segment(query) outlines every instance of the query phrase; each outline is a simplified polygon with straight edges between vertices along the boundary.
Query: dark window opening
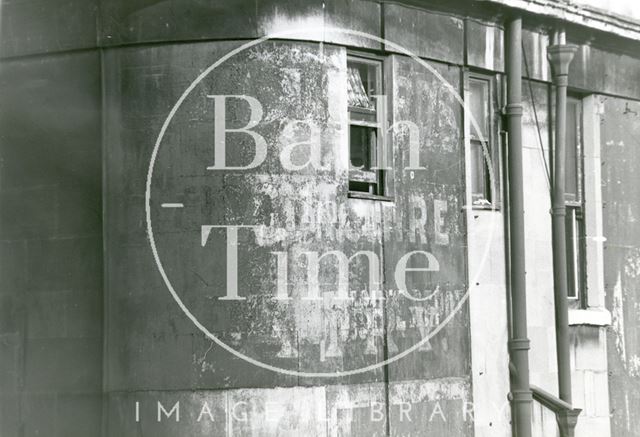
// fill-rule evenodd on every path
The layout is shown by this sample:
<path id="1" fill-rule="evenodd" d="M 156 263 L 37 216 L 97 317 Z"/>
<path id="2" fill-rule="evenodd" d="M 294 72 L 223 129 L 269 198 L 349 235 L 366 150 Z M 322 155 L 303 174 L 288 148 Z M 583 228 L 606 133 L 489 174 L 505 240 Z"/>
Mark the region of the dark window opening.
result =
<path id="1" fill-rule="evenodd" d="M 567 262 L 568 297 L 573 300 L 573 306 L 585 307 L 586 303 L 586 246 L 585 237 L 586 233 L 584 220 L 583 179 L 582 118 L 582 104 L 580 99 L 568 97 L 566 110 L 565 169 L 566 240 Z"/>
<path id="2" fill-rule="evenodd" d="M 382 151 L 384 138 L 382 124 L 384 116 L 379 96 L 382 96 L 382 62 L 376 59 L 362 58 L 349 56 L 347 64 L 349 127 L 349 191 L 366 193 L 373 195 L 384 195 L 383 188 L 383 172 L 378 165 Z"/>
<path id="3" fill-rule="evenodd" d="M 581 105 L 580 100 L 572 98 L 568 98 L 566 116 L 566 131 L 565 168 L 565 197 L 568 202 L 581 202 L 581 151 Z"/>
<path id="4" fill-rule="evenodd" d="M 475 123 L 469 118 L 468 126 L 470 138 L 470 182 L 473 207 L 492 206 L 496 200 L 493 192 L 492 175 L 490 170 L 495 168 L 493 164 L 492 125 L 492 89 L 490 77 L 474 76 L 468 78 L 468 108 Z M 493 177 L 497 177 L 494 171 Z"/>
<path id="5" fill-rule="evenodd" d="M 364 126 L 353 125 L 350 129 L 350 164 L 353 169 L 358 171 L 353 173 L 354 179 L 362 178 L 372 182 L 376 182 L 376 177 L 375 172 L 371 169 L 375 167 L 376 158 L 375 154 L 377 142 L 377 130 Z"/>
<path id="6" fill-rule="evenodd" d="M 582 296 L 585 289 L 585 270 L 584 272 L 585 260 L 584 221 L 581 207 L 573 206 L 568 206 L 566 210 L 566 238 L 567 262 L 568 297 L 579 300 Z"/>

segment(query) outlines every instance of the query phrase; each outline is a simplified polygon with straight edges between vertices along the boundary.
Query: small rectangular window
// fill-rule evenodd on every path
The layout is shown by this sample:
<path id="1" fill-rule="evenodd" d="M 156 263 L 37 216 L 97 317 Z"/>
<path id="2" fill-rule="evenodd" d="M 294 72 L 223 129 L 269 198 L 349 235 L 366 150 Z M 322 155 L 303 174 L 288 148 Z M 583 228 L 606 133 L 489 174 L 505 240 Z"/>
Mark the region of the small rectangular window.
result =
<path id="1" fill-rule="evenodd" d="M 472 200 L 473 205 L 478 207 L 485 206 L 492 206 L 495 202 L 495 197 L 492 191 L 492 185 L 490 169 L 497 168 L 493 165 L 492 128 L 492 93 L 491 78 L 473 75 L 468 78 L 468 109 L 472 118 L 467 116 L 470 141 L 470 180 Z M 492 176 L 497 177 L 495 170 Z"/>
<path id="2" fill-rule="evenodd" d="M 565 195 L 566 217 L 565 228 L 566 236 L 568 297 L 573 301 L 572 306 L 585 306 L 584 297 L 586 293 L 586 254 L 584 212 L 584 208 L 582 192 L 583 176 L 582 135 L 582 104 L 580 99 L 570 97 L 567 99 L 566 116 L 565 161 Z"/>
<path id="3" fill-rule="evenodd" d="M 566 230 L 567 268 L 568 290 L 568 297 L 574 299 L 580 299 L 583 294 L 586 280 L 584 271 L 585 261 L 584 224 L 582 208 L 577 206 L 567 206 L 566 213 Z"/>
<path id="4" fill-rule="evenodd" d="M 568 202 L 580 202 L 581 198 L 581 171 L 582 173 L 580 154 L 581 156 L 581 107 L 580 100 L 573 98 L 568 98 L 567 102 L 566 119 L 566 128 L 565 170 L 565 197 Z"/>
<path id="5" fill-rule="evenodd" d="M 383 195 L 383 172 L 379 167 L 383 144 L 383 122 L 384 118 L 382 97 L 383 93 L 382 84 L 382 64 L 381 60 L 349 56 L 347 64 L 349 128 L 349 190 L 353 192 L 360 192 L 372 195 Z"/>

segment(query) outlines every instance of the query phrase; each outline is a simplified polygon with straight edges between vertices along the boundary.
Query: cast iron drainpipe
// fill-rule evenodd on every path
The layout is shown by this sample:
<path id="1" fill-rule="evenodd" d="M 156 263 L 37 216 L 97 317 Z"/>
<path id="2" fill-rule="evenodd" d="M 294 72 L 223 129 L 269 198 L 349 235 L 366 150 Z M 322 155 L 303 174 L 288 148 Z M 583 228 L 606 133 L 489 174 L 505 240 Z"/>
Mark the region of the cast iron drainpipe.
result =
<path id="1" fill-rule="evenodd" d="M 554 34 L 554 45 L 549 46 L 547 55 L 553 71 L 553 80 L 556 87 L 556 108 L 555 141 L 553 165 L 552 196 L 552 235 L 556 339 L 559 394 L 560 399 L 570 406 L 572 402 L 568 312 L 568 294 L 566 244 L 565 170 L 566 112 L 568 73 L 569 66 L 577 49 L 575 45 L 566 44 L 564 30 Z M 572 409 L 565 409 L 556 414 L 562 437 L 572 437 L 580 410 Z"/>
<path id="2" fill-rule="evenodd" d="M 512 405 L 513 426 L 515 437 L 532 437 L 531 416 L 532 394 L 529 381 L 529 367 L 528 354 L 530 343 L 527 334 L 525 263 L 523 178 L 522 169 L 522 140 L 521 121 L 523 112 L 521 87 L 522 83 L 522 72 L 521 17 L 517 16 L 509 20 L 507 35 L 507 98 L 506 113 L 508 129 L 508 220 L 510 280 L 511 306 L 511 337 L 508 344 L 510 359 L 510 398 Z"/>

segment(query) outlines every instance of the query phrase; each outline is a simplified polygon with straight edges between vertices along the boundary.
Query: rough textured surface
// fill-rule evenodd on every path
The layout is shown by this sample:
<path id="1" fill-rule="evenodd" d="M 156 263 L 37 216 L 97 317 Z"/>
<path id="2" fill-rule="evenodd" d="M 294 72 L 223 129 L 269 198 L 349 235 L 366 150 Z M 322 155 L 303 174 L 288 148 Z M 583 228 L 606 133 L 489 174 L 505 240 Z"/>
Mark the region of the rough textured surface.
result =
<path id="1" fill-rule="evenodd" d="M 508 399 L 509 388 L 508 355 L 507 346 L 508 338 L 507 293 L 505 282 L 503 211 L 471 210 L 469 214 L 469 262 L 470 290 L 469 303 L 471 340 L 472 377 L 475 437 L 511 437 L 510 406 Z"/>
<path id="2" fill-rule="evenodd" d="M 631 55 L 612 52 L 608 50 L 587 44 L 582 44 L 570 66 L 569 78 L 570 78 L 569 86 L 581 89 L 593 90 L 600 93 L 616 95 L 634 99 L 640 99 L 640 57 Z"/>
<path id="3" fill-rule="evenodd" d="M 385 5 L 383 18 L 385 23 L 385 38 L 412 52 L 417 56 L 459 64 L 463 64 L 464 42 L 464 23 L 462 19 L 453 15 L 442 14 L 411 7 L 392 3 Z M 386 48 L 391 51 L 396 51 L 391 47 Z"/>
<path id="4" fill-rule="evenodd" d="M 538 80 L 550 82 L 552 78 L 550 66 L 547 60 L 546 48 L 550 43 L 549 35 L 544 31 L 540 29 L 523 29 L 522 34 L 523 62 L 522 60 L 522 73 L 523 77 L 527 77 Z M 523 96 L 527 93 L 523 87 Z"/>
<path id="5" fill-rule="evenodd" d="M 293 0 L 284 1 L 272 0 L 226 0 L 213 2 L 198 0 L 179 2 L 168 0 L 104 0 L 100 6 L 104 22 L 100 40 L 104 45 L 114 45 L 155 41 L 256 38 L 284 30 L 298 29 L 302 30 L 318 26 L 336 27 L 360 31 L 380 37 L 380 4 L 368 1 L 316 0 L 302 2 Z M 361 38 L 329 33 L 322 35 L 322 40 L 372 48 L 379 48 L 381 44 Z"/>
<path id="6" fill-rule="evenodd" d="M 326 45 L 270 42 L 237 56 L 197 87 L 169 127 L 157 163 L 152 190 L 152 213 L 159 254 L 180 297 L 207 328 L 244 354 L 272 365 L 303 372 L 348 370 L 374 364 L 415 344 L 460 303 L 466 291 L 465 234 L 459 105 L 433 75 L 406 58 L 397 56 L 392 59 L 394 119 L 417 119 L 421 135 L 420 158 L 426 170 L 412 172 L 401 170 L 408 160 L 406 131 L 395 132 L 394 204 L 346 197 L 346 54 L 343 48 Z M 149 154 L 157 132 L 169 108 L 196 73 L 233 47 L 233 43 L 198 44 L 109 51 L 107 58 L 107 183 L 108 385 L 110 392 L 248 388 L 254 396 L 277 396 L 272 392 L 300 393 L 331 406 L 332 392 L 342 397 L 355 390 L 353 384 L 393 381 L 440 381 L 437 398 L 453 404 L 441 406 L 450 421 L 431 427 L 433 436 L 452 429 L 470 430 L 471 424 L 463 425 L 460 402 L 470 400 L 469 373 L 468 312 L 465 305 L 428 344 L 388 368 L 340 379 L 327 380 L 283 376 L 247 364 L 203 338 L 172 301 L 154 265 L 145 235 L 143 193 Z M 357 250 L 372 250 L 384 259 L 385 289 L 397 288 L 392 279 L 396 261 L 409 250 L 429 250 L 439 259 L 441 271 L 410 281 L 411 292 L 423 298 L 433 292 L 433 296 L 418 304 L 389 291 L 386 306 L 366 300 L 366 294 L 356 293 L 352 301 L 334 301 L 335 270 L 320 268 L 322 301 L 304 301 L 308 284 L 298 254 L 306 250 L 324 251 L 342 249 L 349 256 Z M 212 159 L 212 105 L 204 95 L 240 92 L 258 97 L 264 107 L 263 122 L 255 129 L 266 138 L 270 150 L 263 165 L 250 171 L 208 172 Z M 277 157 L 285 145 L 300 132 L 286 133 L 285 123 L 301 117 L 319 124 L 324 162 L 337 164 L 333 171 L 285 171 Z M 266 233 L 240 235 L 239 252 L 242 269 L 238 288 L 245 301 L 218 301 L 225 292 L 225 241 L 223 232 L 213 231 L 205 247 L 200 246 L 201 224 L 270 224 Z M 276 302 L 274 249 L 289 252 L 289 302 Z M 228 163 L 246 163 L 253 144 L 238 140 L 227 154 Z M 367 266 L 360 260 L 352 265 L 350 289 L 367 289 Z M 420 413 L 409 426 L 392 417 L 393 433 L 410 435 L 430 416 Z M 241 107 L 230 105 L 228 123 L 245 124 L 248 118 Z M 454 85 L 460 70 L 433 64 Z M 184 211 L 160 209 L 160 202 L 185 202 Z M 109 421 L 116 436 L 118 403 L 116 393 Z M 326 389 L 304 389 L 300 386 L 329 384 Z M 410 401 L 431 408 L 421 396 Z M 445 214 L 438 224 L 434 204 Z M 351 408 L 343 414 L 368 416 Z M 326 208 L 340 210 L 339 215 L 325 213 Z"/>
<path id="7" fill-rule="evenodd" d="M 468 65 L 488 70 L 500 72 L 504 72 L 505 63 L 504 40 L 504 30 L 498 23 L 484 22 L 480 22 L 473 19 L 469 19 L 465 21 L 466 48 L 466 61 Z"/>
<path id="8" fill-rule="evenodd" d="M 502 71 L 501 29 L 460 17 L 403 6 L 366 1 L 283 2 L 271 1 L 101 1 L 100 12 L 94 1 L 24 0 L 2 2 L 0 57 L 32 56 L 0 64 L 0 277 L 0 436 L 93 436 L 100 425 L 103 358 L 105 363 L 109 436 L 231 433 L 309 435 L 444 435 L 472 434 L 461 407 L 483 383 L 491 399 L 504 400 L 504 331 L 496 317 L 494 338 L 469 337 L 469 328 L 485 329 L 478 305 L 472 323 L 466 304 L 440 335 L 389 369 L 331 381 L 277 375 L 248 364 L 215 346 L 189 323 L 168 294 L 151 259 L 144 228 L 143 191 L 149 154 L 163 119 L 184 88 L 200 71 L 239 42 L 171 43 L 181 41 L 255 37 L 291 27 L 338 26 L 384 36 L 430 59 L 461 66 L 466 52 L 468 66 Z M 248 94 L 257 92 L 278 110 L 268 109 L 260 130 L 268 140 L 270 157 L 301 131 L 282 133 L 280 121 L 300 116 L 320 123 L 325 144 L 346 144 L 344 100 L 331 106 L 311 103 L 318 94 L 339 99 L 344 90 L 345 47 L 273 43 L 224 70 L 218 81 L 205 81 L 169 130 L 159 162 L 160 174 L 154 181 L 154 192 L 193 206 L 187 217 L 154 207 L 162 256 L 184 299 L 218 336 L 249 355 L 292 370 L 334 371 L 374 363 L 422 338 L 439 316 L 458 301 L 467 284 L 465 234 L 460 108 L 433 78 L 402 57 L 392 57 L 394 118 L 409 116 L 419 121 L 426 173 L 395 172 L 393 204 L 346 198 L 346 174 L 285 174 L 273 158 L 248 177 L 231 173 L 212 177 L 200 164 L 211 165 L 212 105 L 202 94 L 221 92 L 232 82 Z M 637 315 L 637 171 L 638 103 L 611 98 L 603 108 L 603 193 L 605 198 L 607 303 L 615 322 L 608 334 L 614 436 L 637 436 L 639 409 Z M 441 259 L 441 276 L 411 284 L 417 289 L 439 290 L 434 299 L 417 305 L 389 293 L 387 305 L 368 305 L 362 296 L 350 303 L 275 303 L 261 296 L 261 291 L 273 292 L 274 267 L 268 247 L 325 250 L 338 243 L 347 250 L 370 249 L 382 258 L 387 279 L 400 253 L 425 246 Z M 526 101 L 524 123 L 528 275 L 533 381 L 553 392 L 556 380 L 551 287 L 548 201 L 530 101 Z M 241 277 L 242 294 L 249 299 L 235 308 L 202 296 L 221 296 L 224 235 L 215 231 L 198 254 L 200 224 L 246 217 L 287 230 L 305 225 L 297 246 L 275 234 L 241 234 L 241 254 L 252 269 Z M 581 47 L 570 73 L 571 87 L 640 98 L 637 57 L 606 52 L 595 45 Z M 575 330 L 574 395 L 590 418 L 604 417 L 602 398 L 589 396 L 606 385 L 602 363 L 593 359 L 604 343 L 602 331 Z M 490 298 L 493 311 L 502 311 L 504 270 L 502 248 L 491 250 L 490 271 L 474 288 Z M 545 31 L 529 29 L 522 35 L 533 79 L 549 82 Z M 93 47 L 104 46 L 106 158 L 100 156 L 100 60 L 97 53 L 50 54 Z M 547 84 L 533 85 L 546 150 L 550 120 Z M 168 408 L 180 400 L 184 419 L 176 427 L 154 421 L 158 399 Z M 500 435 L 492 419 L 506 420 L 498 402 L 475 428 L 479 435 Z M 282 400 L 291 414 L 267 424 L 264 407 L 267 400 Z M 251 400 L 246 407 L 249 423 L 217 416 L 231 404 Z M 377 43 L 326 33 L 322 41 L 379 50 Z M 447 245 L 436 234 L 435 206 L 446 200 Z M 102 305 L 102 237 L 107 241 L 107 306 Z M 406 161 L 406 132 L 395 132 L 396 164 Z M 294 297 L 306 289 L 298 264 L 290 262 Z M 431 64 L 458 89 L 460 68 Z M 483 341 L 496 357 L 474 353 L 471 384 L 470 341 Z M 106 165 L 106 229 L 102 235 L 101 164 Z M 216 422 L 196 421 L 203 402 L 209 402 Z M 244 160 L 251 144 L 239 141 L 229 160 Z M 360 261 L 351 278 L 360 289 L 368 272 Z M 102 314 L 107 318 L 107 355 L 102 357 Z M 536 410 L 540 432 L 551 423 L 543 411 Z M 324 268 L 322 287 L 330 288 L 336 275 Z M 131 422 L 136 401 L 141 401 L 142 423 Z M 486 229 L 486 216 L 473 218 L 476 234 Z M 241 107 L 233 108 L 228 121 L 243 123 Z M 165 45 L 121 48 L 156 41 Z M 412 421 L 404 420 L 410 404 Z M 367 238 L 355 238 L 364 229 Z"/>
<path id="9" fill-rule="evenodd" d="M 523 80 L 523 163 L 525 226 L 527 297 L 527 314 L 531 344 L 530 360 L 531 370 L 531 382 L 552 393 L 557 393 L 557 362 L 556 358 L 554 305 L 552 261 L 551 226 L 549 184 L 543 160 L 548 160 L 549 147 L 550 113 L 548 84 L 532 82 L 533 99 L 527 82 Z M 534 100 L 543 143 L 541 148 L 533 108 Z"/>
<path id="10" fill-rule="evenodd" d="M 396 328 L 411 323 L 411 319 L 422 313 L 429 314 L 433 309 L 450 308 L 456 305 L 467 289 L 465 224 L 462 206 L 464 202 L 463 167 L 460 127 L 462 123 L 460 106 L 449 91 L 441 84 L 437 78 L 411 59 L 394 55 L 393 120 L 415 120 L 419 127 L 423 144 L 420 150 L 420 161 L 427 169 L 420 171 L 408 171 L 409 153 L 405 144 L 407 132 L 399 129 L 394 134 L 394 187 L 395 203 L 384 206 L 387 220 L 385 224 L 385 277 L 392 278 L 397 259 L 411 250 L 429 250 L 440 263 L 440 274 L 434 276 L 432 284 L 417 281 L 410 285 L 419 290 L 436 286 L 441 289 L 434 301 L 418 304 L 401 296 L 386 303 L 391 339 L 402 350 L 402 343 L 415 344 L 420 338 L 414 333 Z M 423 377 L 463 376 L 469 373 L 468 315 L 466 306 L 429 345 L 425 344 L 412 358 L 392 364 L 389 370 L 391 379 L 416 379 Z M 456 85 L 460 69 L 432 63 L 433 67 L 451 84 Z M 439 227 L 435 217 L 434 201 L 446 201 L 447 209 L 442 218 L 444 225 Z M 445 243 L 437 240 L 435 228 L 443 230 L 449 240 Z M 426 226 L 417 228 L 411 224 L 422 217 L 426 218 Z M 426 216 L 416 216 L 416 207 Z M 457 358 L 451 360 L 442 359 L 450 355 Z"/>
<path id="11" fill-rule="evenodd" d="M 640 232 L 637 225 L 640 214 L 640 186 L 637 182 L 640 144 L 640 105 L 636 102 L 604 97 L 601 131 L 601 149 L 603 166 L 602 177 L 604 233 L 606 238 L 604 255 L 605 271 L 606 305 L 612 316 L 612 326 L 608 333 L 608 362 L 610 374 L 609 380 L 612 416 L 612 435 L 619 437 L 636 437 L 640 435 L 640 418 L 637 413 L 640 409 L 640 317 L 638 310 L 640 303 Z"/>

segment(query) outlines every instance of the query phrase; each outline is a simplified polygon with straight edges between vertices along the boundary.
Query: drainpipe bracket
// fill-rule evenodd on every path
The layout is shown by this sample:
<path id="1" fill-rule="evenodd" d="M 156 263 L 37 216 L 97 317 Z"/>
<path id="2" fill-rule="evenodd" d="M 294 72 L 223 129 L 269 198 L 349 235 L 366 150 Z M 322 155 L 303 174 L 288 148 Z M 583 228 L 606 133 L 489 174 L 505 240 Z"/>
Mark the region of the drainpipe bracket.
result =
<path id="1" fill-rule="evenodd" d="M 504 110 L 506 115 L 509 116 L 522 116 L 523 114 L 523 105 L 520 103 L 509 103 L 505 106 Z"/>
<path id="2" fill-rule="evenodd" d="M 531 390 L 512 390 L 510 393 L 510 400 L 515 403 L 529 403 L 533 402 L 533 395 Z"/>
<path id="3" fill-rule="evenodd" d="M 521 350 L 529 350 L 530 348 L 530 340 L 526 338 L 522 338 L 518 339 L 513 339 L 508 341 L 508 349 L 512 351 Z"/>

